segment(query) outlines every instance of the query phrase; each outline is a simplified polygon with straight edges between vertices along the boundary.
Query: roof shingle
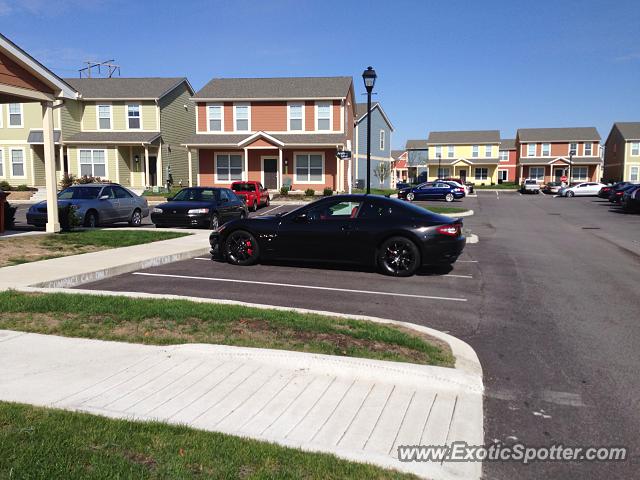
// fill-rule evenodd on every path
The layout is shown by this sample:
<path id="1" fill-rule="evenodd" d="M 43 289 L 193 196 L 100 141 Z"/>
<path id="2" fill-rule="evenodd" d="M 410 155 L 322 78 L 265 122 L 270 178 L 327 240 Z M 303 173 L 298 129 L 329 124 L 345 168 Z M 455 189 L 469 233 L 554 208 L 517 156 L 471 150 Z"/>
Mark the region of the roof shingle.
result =
<path id="1" fill-rule="evenodd" d="M 595 127 L 571 127 L 567 128 L 534 128 L 518 129 L 518 137 L 520 142 L 561 142 L 584 141 L 600 141 L 601 137 Z"/>
<path id="2" fill-rule="evenodd" d="M 622 136 L 626 141 L 633 140 L 640 140 L 640 122 L 616 122 L 614 125 L 619 131 Z"/>
<path id="3" fill-rule="evenodd" d="M 501 139 L 500 142 L 500 150 L 516 150 L 515 141 L 515 139 Z"/>
<path id="4" fill-rule="evenodd" d="M 80 132 L 75 134 L 70 137 L 65 139 L 65 143 L 91 143 L 100 144 L 104 143 L 115 144 L 136 144 L 151 143 L 161 136 L 160 132 L 153 132 L 143 131 L 139 132 L 117 131 L 109 132 Z"/>
<path id="5" fill-rule="evenodd" d="M 286 145 L 341 145 L 345 143 L 345 134 L 276 134 L 278 135 L 268 134 Z M 245 134 L 193 134 L 185 143 L 185 145 L 212 145 L 235 146 L 251 135 Z"/>
<path id="6" fill-rule="evenodd" d="M 407 140 L 406 145 L 406 149 L 409 150 L 427 150 L 428 148 L 428 144 L 427 140 Z"/>
<path id="7" fill-rule="evenodd" d="M 483 130 L 481 131 L 452 131 L 430 132 L 427 142 L 430 144 L 469 144 L 500 143 L 500 134 L 499 130 Z"/>
<path id="8" fill-rule="evenodd" d="M 64 80 L 68 83 L 82 95 L 83 99 L 159 99 L 172 90 L 183 81 L 187 81 L 186 77 L 179 77 L 161 78 L 157 77 L 139 78 L 68 78 Z"/>

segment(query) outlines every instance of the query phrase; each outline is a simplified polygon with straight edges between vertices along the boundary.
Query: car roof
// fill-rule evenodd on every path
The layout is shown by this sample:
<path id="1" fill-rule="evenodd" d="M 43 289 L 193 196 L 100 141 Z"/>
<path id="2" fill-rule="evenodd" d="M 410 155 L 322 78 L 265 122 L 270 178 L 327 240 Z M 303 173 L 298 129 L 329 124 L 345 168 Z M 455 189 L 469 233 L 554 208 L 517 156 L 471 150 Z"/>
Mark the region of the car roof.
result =
<path id="1" fill-rule="evenodd" d="M 119 184 L 113 183 L 89 183 L 85 184 L 80 184 L 72 185 L 67 188 L 78 188 L 82 187 L 97 188 L 101 188 L 107 186 L 120 186 Z"/>

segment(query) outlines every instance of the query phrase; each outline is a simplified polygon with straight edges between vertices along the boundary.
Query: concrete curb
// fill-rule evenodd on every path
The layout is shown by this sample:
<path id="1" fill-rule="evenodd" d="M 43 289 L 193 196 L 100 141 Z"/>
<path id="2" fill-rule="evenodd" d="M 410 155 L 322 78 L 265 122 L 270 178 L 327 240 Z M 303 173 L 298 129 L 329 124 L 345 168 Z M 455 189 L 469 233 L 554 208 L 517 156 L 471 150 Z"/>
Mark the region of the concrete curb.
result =
<path id="1" fill-rule="evenodd" d="M 460 213 L 444 213 L 440 215 L 447 216 L 453 218 L 458 218 L 472 216 L 476 213 L 471 209 Z"/>

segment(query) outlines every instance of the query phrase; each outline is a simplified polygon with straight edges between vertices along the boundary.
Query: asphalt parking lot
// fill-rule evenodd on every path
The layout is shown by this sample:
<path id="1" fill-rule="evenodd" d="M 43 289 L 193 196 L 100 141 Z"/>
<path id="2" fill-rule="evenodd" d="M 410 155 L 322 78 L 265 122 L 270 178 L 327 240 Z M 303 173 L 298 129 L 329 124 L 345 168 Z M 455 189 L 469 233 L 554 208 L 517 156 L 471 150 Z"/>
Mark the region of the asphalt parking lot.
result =
<path id="1" fill-rule="evenodd" d="M 622 464 L 566 463 L 542 463 L 526 466 L 509 463 L 485 463 L 485 478 L 633 478 L 640 467 L 638 452 L 640 441 L 639 397 L 640 329 L 637 316 L 640 309 L 640 216 L 619 213 L 606 202 L 596 198 L 555 198 L 543 195 L 523 196 L 516 193 L 479 192 L 478 198 L 468 198 L 456 205 L 474 209 L 476 215 L 464 219 L 465 226 L 480 237 L 480 243 L 467 246 L 459 262 L 449 272 L 427 271 L 407 279 L 388 278 L 372 271 L 311 266 L 267 265 L 239 268 L 204 257 L 123 275 L 82 287 L 100 290 L 123 290 L 196 296 L 372 315 L 418 323 L 452 333 L 473 345 L 483 365 L 486 389 L 485 410 L 485 441 L 524 442 L 530 445 L 626 445 L 632 447 L 632 459 Z M 259 210 L 257 214 L 279 213 L 293 206 Z"/>

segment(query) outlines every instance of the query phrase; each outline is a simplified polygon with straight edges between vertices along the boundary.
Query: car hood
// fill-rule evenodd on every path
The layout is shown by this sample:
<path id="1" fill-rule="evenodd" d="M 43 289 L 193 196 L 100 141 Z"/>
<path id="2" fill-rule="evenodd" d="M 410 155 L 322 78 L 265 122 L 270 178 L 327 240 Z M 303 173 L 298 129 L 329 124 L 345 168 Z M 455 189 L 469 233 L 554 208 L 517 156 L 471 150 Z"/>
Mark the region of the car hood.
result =
<path id="1" fill-rule="evenodd" d="M 66 207 L 66 206 L 75 204 L 76 205 L 81 205 L 82 203 L 88 201 L 86 200 L 58 200 L 57 203 L 58 204 L 58 208 L 62 207 Z M 36 208 L 40 209 L 44 208 L 46 211 L 47 201 L 45 200 L 34 204 L 32 208 Z"/>

